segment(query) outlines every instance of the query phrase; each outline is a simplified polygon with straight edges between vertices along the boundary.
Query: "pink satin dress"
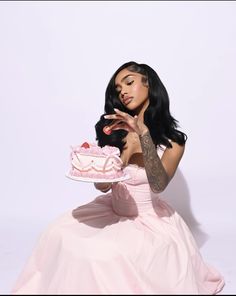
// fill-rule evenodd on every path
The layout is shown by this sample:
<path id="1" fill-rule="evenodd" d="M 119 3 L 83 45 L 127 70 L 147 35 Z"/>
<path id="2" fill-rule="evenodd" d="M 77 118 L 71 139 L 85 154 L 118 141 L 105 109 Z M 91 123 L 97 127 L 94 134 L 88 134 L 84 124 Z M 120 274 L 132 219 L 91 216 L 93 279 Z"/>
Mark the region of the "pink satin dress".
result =
<path id="1" fill-rule="evenodd" d="M 17 281 L 12 291 L 13 294 L 217 294 L 224 287 L 224 279 L 218 271 L 204 262 L 192 235 L 188 227 L 177 212 L 150 190 L 145 169 L 134 165 L 128 165 L 125 169 L 127 173 L 131 175 L 131 179 L 114 184 L 110 193 L 100 195 L 87 204 L 83 205 L 60 217 L 43 232 L 32 254 Z"/>

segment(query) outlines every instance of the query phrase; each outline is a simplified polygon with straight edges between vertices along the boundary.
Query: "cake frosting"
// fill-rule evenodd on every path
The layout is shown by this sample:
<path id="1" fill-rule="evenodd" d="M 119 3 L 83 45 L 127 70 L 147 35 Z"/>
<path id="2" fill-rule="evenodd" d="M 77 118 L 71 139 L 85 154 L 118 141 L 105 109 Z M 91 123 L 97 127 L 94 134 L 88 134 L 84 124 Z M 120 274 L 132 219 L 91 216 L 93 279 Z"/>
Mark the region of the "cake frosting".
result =
<path id="1" fill-rule="evenodd" d="M 123 167 L 123 163 L 120 157 L 120 150 L 116 147 L 107 145 L 103 147 L 101 147 L 94 143 L 88 143 L 86 142 L 79 146 L 71 147 L 72 151 L 70 155 L 71 169 L 69 173 L 69 177 L 76 178 L 103 180 L 112 179 L 116 179 L 122 177 L 124 174 L 122 167 Z"/>

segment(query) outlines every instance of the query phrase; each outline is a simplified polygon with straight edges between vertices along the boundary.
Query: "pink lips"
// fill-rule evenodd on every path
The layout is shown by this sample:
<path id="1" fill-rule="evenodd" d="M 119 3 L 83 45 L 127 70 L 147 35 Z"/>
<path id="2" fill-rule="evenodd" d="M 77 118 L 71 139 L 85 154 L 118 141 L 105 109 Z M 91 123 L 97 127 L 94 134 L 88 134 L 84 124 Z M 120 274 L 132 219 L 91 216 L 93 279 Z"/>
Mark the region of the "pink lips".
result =
<path id="1" fill-rule="evenodd" d="M 129 102 L 130 104 L 130 101 L 134 98 L 132 97 L 125 97 L 123 100 L 123 102 L 126 106 Z"/>

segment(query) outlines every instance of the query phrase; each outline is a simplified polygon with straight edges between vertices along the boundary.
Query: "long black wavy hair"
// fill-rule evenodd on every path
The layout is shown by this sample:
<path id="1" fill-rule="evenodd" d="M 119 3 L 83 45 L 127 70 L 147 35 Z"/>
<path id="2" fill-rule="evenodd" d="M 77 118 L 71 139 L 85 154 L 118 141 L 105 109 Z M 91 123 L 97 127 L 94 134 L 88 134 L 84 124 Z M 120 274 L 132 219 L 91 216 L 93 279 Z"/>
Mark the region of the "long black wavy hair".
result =
<path id="1" fill-rule="evenodd" d="M 187 135 L 177 129 L 179 125 L 177 120 L 170 114 L 169 107 L 169 97 L 166 89 L 156 72 L 149 66 L 145 64 L 139 64 L 133 61 L 131 61 L 124 64 L 118 68 L 111 78 L 106 89 L 105 96 L 105 105 L 104 109 L 105 113 L 101 115 L 100 120 L 95 124 L 96 138 L 100 147 L 107 145 L 115 146 L 119 148 L 121 153 L 122 153 L 125 143 L 124 139 L 128 132 L 125 130 L 115 130 L 110 135 L 106 135 L 103 131 L 104 126 L 111 124 L 112 120 L 103 118 L 105 114 L 114 114 L 114 107 L 133 116 L 134 115 L 133 111 L 127 109 L 121 102 L 115 86 L 115 79 L 120 70 L 127 69 L 132 72 L 140 73 L 148 83 L 149 90 L 148 91 L 149 104 L 144 113 L 144 123 L 148 128 L 154 144 L 157 146 L 163 145 L 170 148 L 172 146 L 169 140 L 176 142 L 181 145 L 184 145 L 187 139 Z"/>

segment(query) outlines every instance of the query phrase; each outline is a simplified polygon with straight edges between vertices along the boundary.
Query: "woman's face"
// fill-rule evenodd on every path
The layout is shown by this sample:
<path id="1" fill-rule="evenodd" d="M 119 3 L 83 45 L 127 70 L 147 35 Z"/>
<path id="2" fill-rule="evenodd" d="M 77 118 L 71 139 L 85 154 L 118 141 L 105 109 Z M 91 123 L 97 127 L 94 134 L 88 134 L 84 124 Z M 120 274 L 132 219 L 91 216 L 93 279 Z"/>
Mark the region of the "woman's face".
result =
<path id="1" fill-rule="evenodd" d="M 138 73 L 129 71 L 128 69 L 122 69 L 117 75 L 115 79 L 115 83 L 116 89 L 119 95 L 119 98 L 122 103 L 127 109 L 132 110 L 141 110 L 143 106 L 145 106 L 149 103 L 148 96 L 148 87 L 147 83 L 143 82 L 144 78 L 144 76 Z"/>

